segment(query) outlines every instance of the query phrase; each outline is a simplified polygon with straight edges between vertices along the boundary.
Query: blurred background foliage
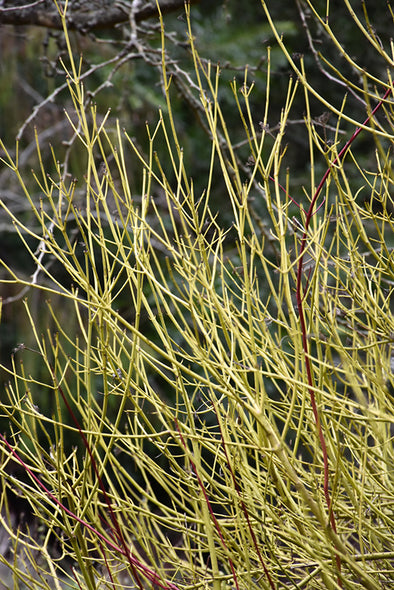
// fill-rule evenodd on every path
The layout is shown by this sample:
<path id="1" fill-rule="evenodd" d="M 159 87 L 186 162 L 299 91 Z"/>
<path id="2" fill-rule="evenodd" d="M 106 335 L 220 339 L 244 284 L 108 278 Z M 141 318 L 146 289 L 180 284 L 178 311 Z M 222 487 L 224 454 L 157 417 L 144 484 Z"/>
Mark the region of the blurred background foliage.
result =
<path id="1" fill-rule="evenodd" d="M 0 137 L 13 154 L 15 137 L 19 137 L 19 160 L 29 192 L 37 203 L 42 196 L 30 168 L 37 174 L 39 169 L 36 146 L 36 133 L 39 141 L 44 168 L 56 175 L 57 161 L 66 178 L 77 180 L 76 191 L 84 198 L 86 161 L 73 142 L 73 130 L 63 111 L 72 115 L 73 106 L 65 86 L 65 74 L 59 60 L 64 59 L 67 66 L 67 54 L 63 33 L 36 27 L 0 25 Z M 268 66 L 271 71 L 270 129 L 277 130 L 289 77 L 294 75 L 275 39 L 260 2 L 241 3 L 236 0 L 202 1 L 192 8 L 193 30 L 199 54 L 221 68 L 220 101 L 238 157 L 247 179 L 250 154 L 241 120 L 236 108 L 231 84 L 235 79 L 238 90 L 245 81 L 244 70 L 248 67 L 248 83 L 255 83 L 250 102 L 256 119 L 263 119 Z M 115 131 L 116 120 L 143 150 L 148 146 L 146 125 L 153 129 L 158 117 L 158 108 L 167 113 L 161 78 L 160 33 L 157 22 L 153 19 L 140 24 L 136 40 L 132 41 L 129 23 L 107 30 L 86 34 L 70 32 L 72 45 L 82 56 L 82 72 L 90 72 L 84 79 L 85 91 L 95 105 L 99 123 L 111 108 L 106 128 L 108 132 Z M 346 95 L 345 113 L 361 122 L 365 117 L 365 105 L 343 85 L 325 75 L 323 71 L 334 73 L 326 63 L 317 60 L 308 40 L 307 25 L 315 48 L 357 86 L 363 87 L 362 73 L 346 62 L 315 20 L 310 10 L 295 0 L 280 2 L 269 0 L 267 4 L 278 31 L 283 35 L 289 53 L 296 60 L 302 54 L 310 83 L 329 102 L 340 109 Z M 184 147 L 185 166 L 193 179 L 196 196 L 203 192 L 210 160 L 210 146 L 200 114 L 197 96 L 193 91 L 191 58 L 186 41 L 185 21 L 181 10 L 165 17 L 168 53 L 173 75 L 172 102 L 180 144 Z M 30 344 L 22 298 L 27 297 L 43 331 L 57 331 L 40 290 L 21 291 L 21 286 L 3 284 L 1 294 L 4 302 L 2 323 L 0 329 L 0 360 L 7 366 L 12 352 L 22 342 L 27 350 Z M 283 158 L 291 170 L 289 192 L 298 202 L 303 199 L 302 185 L 309 182 L 309 154 L 308 135 L 304 124 L 305 100 L 301 89 L 296 96 L 286 131 L 287 150 Z M 331 26 L 349 55 L 372 76 L 385 78 L 385 63 L 368 43 L 350 15 L 343 0 L 331 1 Z M 27 279 L 37 270 L 8 220 L 0 218 L 0 257 L 11 267 L 23 271 Z M 368 18 L 381 45 L 389 48 L 392 23 L 385 1 L 354 2 L 353 10 L 368 28 Z M 32 214 L 24 206 L 19 187 L 10 170 L 3 166 L 0 170 L 0 196 L 14 212 L 24 218 Z M 211 208 L 218 214 L 217 223 L 225 228 L 232 222 L 221 182 L 214 186 Z M 311 100 L 311 117 L 323 120 L 321 128 L 328 145 L 335 135 L 335 116 L 324 123 L 325 107 L 317 99 Z M 365 134 L 357 143 L 360 167 L 367 166 L 374 158 L 375 146 L 370 134 Z M 136 200 L 141 186 L 141 166 L 129 156 L 128 171 L 131 190 Z M 237 249 L 228 238 L 228 262 L 237 268 Z M 265 206 L 258 198 L 254 201 L 255 213 L 264 220 Z M 35 355 L 24 352 L 26 372 L 35 365 Z M 339 137 L 348 137 L 350 127 L 342 120 Z M 119 297 L 119 305 L 125 314 L 131 313 L 129 303 Z M 323 157 L 314 168 L 323 175 L 326 164 Z M 313 3 L 324 14 L 325 0 Z M 356 167 L 349 181 L 360 182 Z M 59 282 L 68 280 L 59 266 L 58 277 Z M 267 61 L 267 47 L 271 50 L 269 65 Z M 8 376 L 2 374 L 2 388 Z M 64 317 L 67 322 L 67 309 L 63 308 Z M 51 305 L 58 305 L 53 295 Z M 144 328 L 149 335 L 149 321 Z M 43 405 L 51 403 L 43 397 Z"/>

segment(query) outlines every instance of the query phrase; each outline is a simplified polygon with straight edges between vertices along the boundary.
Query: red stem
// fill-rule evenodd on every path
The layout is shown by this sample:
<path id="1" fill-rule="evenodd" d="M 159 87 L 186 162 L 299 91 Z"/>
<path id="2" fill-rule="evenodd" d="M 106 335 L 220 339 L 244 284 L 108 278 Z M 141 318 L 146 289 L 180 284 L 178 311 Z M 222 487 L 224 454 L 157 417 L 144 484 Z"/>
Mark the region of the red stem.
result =
<path id="1" fill-rule="evenodd" d="M 123 546 L 114 543 L 87 522 L 83 520 L 70 510 L 61 502 L 56 497 L 40 480 L 23 460 L 13 447 L 9 444 L 5 436 L 0 433 L 0 440 L 2 440 L 9 452 L 23 468 L 38 487 L 42 489 L 49 500 L 59 507 L 62 511 L 91 532 L 98 538 L 105 543 L 108 547 L 126 557 L 133 571 L 133 575 L 137 575 L 137 583 L 141 584 L 138 574 L 137 569 L 141 571 L 151 582 L 164 590 L 180 590 L 177 586 L 170 582 L 163 583 L 157 573 L 146 566 L 132 555 L 126 544 Z"/>
<path id="2" fill-rule="evenodd" d="M 221 531 L 221 528 L 214 513 L 206 491 L 206 490 L 194 463 L 189 455 L 189 459 L 194 473 L 196 477 L 203 494 L 210 514 L 213 521 L 223 547 L 227 551 L 228 549 Z M 239 590 L 238 582 L 234 566 L 232 561 L 229 556 L 229 563 L 230 567 L 233 577 L 236 588 Z M 178 432 L 181 442 L 185 450 L 187 450 L 187 447 L 179 427 L 178 421 L 175 419 L 176 428 Z"/>
<path id="3" fill-rule="evenodd" d="M 226 460 L 234 485 L 236 491 L 244 514 L 247 521 L 248 526 L 252 539 L 254 546 L 265 574 L 272 590 L 275 590 L 275 586 L 273 581 L 270 575 L 260 551 L 254 531 L 252 525 L 250 521 L 248 510 L 242 498 L 241 491 L 231 465 L 227 450 L 227 447 L 225 442 L 221 425 L 219 419 L 216 404 L 212 401 L 213 408 L 217 418 L 217 423 L 219 428 L 221 439 L 223 449 L 225 454 Z"/>
<path id="4" fill-rule="evenodd" d="M 329 489 L 329 464 L 326 443 L 316 402 L 315 393 L 313 387 L 313 378 L 311 360 L 309 355 L 308 338 L 304 309 L 304 299 L 302 287 L 302 279 L 304 268 L 304 258 L 306 250 L 307 238 L 308 231 L 312 217 L 316 211 L 314 209 L 321 191 L 334 166 L 341 161 L 352 144 L 362 130 L 369 122 L 381 106 L 392 90 L 391 86 L 386 91 L 383 97 L 364 122 L 363 125 L 357 128 L 345 145 L 327 169 L 320 182 L 314 194 L 307 212 L 300 249 L 300 256 L 297 270 L 296 293 L 296 297 L 302 336 L 302 341 L 310 399 L 316 427 L 318 434 L 323 456 L 324 474 L 324 493 L 329 515 L 330 525 L 336 534 L 336 524 L 334 512 L 331 505 L 331 499 Z M 341 559 L 337 553 L 336 560 L 339 573 L 341 570 Z M 338 583 L 342 588 L 342 582 L 338 579 Z"/>
<path id="5" fill-rule="evenodd" d="M 115 514 L 110 500 L 108 496 L 88 441 L 61 387 L 56 381 L 56 377 L 53 371 L 53 380 L 62 397 L 70 416 L 77 428 L 84 445 L 89 455 L 93 469 L 96 475 L 99 486 L 102 492 L 109 511 L 116 539 L 120 542 L 120 546 L 124 548 L 122 552 L 127 558 L 131 567 L 133 576 L 140 590 L 143 590 L 143 586 L 138 573 L 134 564 L 130 550 L 125 540 L 118 520 Z"/>

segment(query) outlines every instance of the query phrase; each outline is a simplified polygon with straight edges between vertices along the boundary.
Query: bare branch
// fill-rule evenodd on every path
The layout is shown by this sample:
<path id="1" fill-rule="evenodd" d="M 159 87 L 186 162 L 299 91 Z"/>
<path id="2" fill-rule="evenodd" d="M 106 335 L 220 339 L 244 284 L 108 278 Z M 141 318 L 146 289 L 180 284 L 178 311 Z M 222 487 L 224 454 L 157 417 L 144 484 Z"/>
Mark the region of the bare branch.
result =
<path id="1" fill-rule="evenodd" d="M 44 0 L 36 0 L 30 3 L 24 4 L 22 6 L 18 6 L 0 7 L 0 13 L 5 12 L 19 11 L 23 9 L 26 9 L 35 7 L 40 4 L 41 4 L 46 1 Z"/>
<path id="2" fill-rule="evenodd" d="M 84 33 L 94 30 L 109 28 L 129 21 L 129 14 L 133 7 L 133 2 L 104 0 L 98 0 L 87 2 L 74 1 L 70 2 L 67 12 L 67 22 L 69 30 L 78 30 Z M 61 19 L 52 1 L 48 0 L 41 0 L 30 2 L 22 2 L 18 0 L 6 0 L 0 8 L 0 24 L 8 24 L 16 26 L 32 25 L 59 30 L 63 29 Z M 136 23 L 158 16 L 158 10 L 155 2 L 148 2 L 143 7 L 139 7 L 134 16 Z M 164 14 L 179 10 L 184 7 L 184 0 L 161 0 L 160 5 L 160 10 Z M 200 0 L 189 0 L 189 4 L 196 4 Z"/>

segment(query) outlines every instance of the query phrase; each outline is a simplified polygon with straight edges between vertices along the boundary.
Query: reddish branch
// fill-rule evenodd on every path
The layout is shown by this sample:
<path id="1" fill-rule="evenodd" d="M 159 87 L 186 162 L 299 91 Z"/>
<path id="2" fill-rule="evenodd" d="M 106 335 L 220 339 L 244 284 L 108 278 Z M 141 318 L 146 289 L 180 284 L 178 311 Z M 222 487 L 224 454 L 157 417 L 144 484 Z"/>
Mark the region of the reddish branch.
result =
<path id="1" fill-rule="evenodd" d="M 241 490 L 236 477 L 230 461 L 224 436 L 217 409 L 216 404 L 212 401 L 213 408 L 217 418 L 217 423 L 219 428 L 222 445 L 226 460 L 227 465 L 236 491 L 238 496 L 241 507 L 247 522 L 248 528 L 252 538 L 253 544 L 270 586 L 272 590 L 275 590 L 275 585 L 271 577 L 267 567 L 260 551 L 257 540 L 250 518 L 248 509 L 242 497 Z"/>
<path id="2" fill-rule="evenodd" d="M 195 475 L 203 495 L 211 517 L 223 547 L 227 553 L 228 549 L 219 523 L 212 508 L 208 495 L 202 480 L 199 474 L 196 466 L 192 458 L 189 455 L 189 459 L 194 475 Z M 232 574 L 235 585 L 237 590 L 239 590 L 239 586 L 237 577 L 233 563 L 231 557 L 228 557 L 229 564 Z M 176 428 L 178 432 L 183 448 L 187 451 L 187 446 L 183 436 L 180 430 L 179 425 L 177 420 L 175 420 Z"/>
<path id="3" fill-rule="evenodd" d="M 296 294 L 297 304 L 302 336 L 302 342 L 307 376 L 308 386 L 312 409 L 323 456 L 324 478 L 324 493 L 329 515 L 329 523 L 336 534 L 336 522 L 334 512 L 332 508 L 331 498 L 329 488 L 329 468 L 327 448 L 315 397 L 311 360 L 309 355 L 308 334 L 305 318 L 304 305 L 304 295 L 302 285 L 302 281 L 304 269 L 304 259 L 306 251 L 308 231 L 312 217 L 316 212 L 315 207 L 322 189 L 333 168 L 341 162 L 352 144 L 364 127 L 366 126 L 388 97 L 392 91 L 392 87 L 388 87 L 383 97 L 364 122 L 362 126 L 358 127 L 326 171 L 319 184 L 312 199 L 308 210 L 306 216 L 300 250 L 300 256 L 297 271 Z M 341 569 L 341 559 L 337 553 L 336 560 L 339 572 Z M 342 587 L 342 582 L 338 580 L 340 587 Z"/>
<path id="4" fill-rule="evenodd" d="M 77 428 L 82 441 L 89 455 L 100 488 L 103 494 L 105 503 L 108 509 L 112 523 L 110 533 L 110 539 L 105 536 L 97 529 L 86 521 L 80 518 L 66 506 L 43 484 L 41 480 L 33 471 L 29 465 L 25 463 L 14 447 L 9 444 L 5 436 L 0 433 L 0 440 L 5 446 L 10 456 L 14 458 L 22 467 L 25 473 L 30 477 L 33 482 L 42 492 L 44 498 L 47 497 L 48 502 L 57 506 L 74 521 L 80 523 L 83 527 L 91 532 L 97 539 L 104 555 L 105 555 L 103 547 L 106 546 L 113 550 L 120 555 L 125 556 L 130 566 L 133 578 L 139 589 L 143 590 L 143 584 L 140 578 L 140 573 L 154 585 L 163 590 L 179 590 L 178 586 L 169 581 L 163 581 L 157 573 L 135 557 L 133 556 L 130 548 L 122 532 L 121 523 L 116 516 L 110 500 L 107 494 L 94 457 L 88 441 L 61 387 L 57 384 L 58 389 L 70 415 Z"/>

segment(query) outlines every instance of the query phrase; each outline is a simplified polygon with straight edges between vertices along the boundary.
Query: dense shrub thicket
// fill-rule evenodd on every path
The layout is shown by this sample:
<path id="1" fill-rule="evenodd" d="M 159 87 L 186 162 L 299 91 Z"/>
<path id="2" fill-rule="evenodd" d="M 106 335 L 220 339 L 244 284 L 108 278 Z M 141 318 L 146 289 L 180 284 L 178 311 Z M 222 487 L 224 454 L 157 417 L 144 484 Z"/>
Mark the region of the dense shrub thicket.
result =
<path id="1" fill-rule="evenodd" d="M 160 56 L 163 96 L 155 121 L 146 123 L 144 146 L 92 100 L 84 82 L 84 61 L 79 59 L 67 26 L 67 6 L 59 7 L 64 29 L 65 52 L 59 63 L 70 100 L 62 121 L 72 137 L 61 160 L 54 145 L 50 163 L 43 156 L 38 133 L 32 183 L 21 169 L 18 153 L 1 141 L 2 167 L 13 175 L 25 203 L 21 211 L 2 198 L 2 215 L 18 234 L 25 263 L 13 264 L 7 251 L 2 257 L 2 286 L 22 292 L 26 339 L 2 366 L 7 378 L 0 409 L 9 431 L 1 436 L 1 481 L 2 563 L 9 588 L 165 588 L 172 589 L 389 588 L 394 574 L 393 527 L 393 309 L 394 252 L 391 150 L 394 134 L 392 59 L 365 12 L 363 24 L 349 8 L 346 24 L 358 27 L 386 70 L 363 69 L 349 54 L 335 31 L 335 13 L 318 13 L 312 2 L 298 7 L 312 54 L 332 83 L 346 87 L 350 96 L 337 104 L 309 81 L 307 59 L 291 50 L 265 2 L 261 6 L 276 46 L 264 56 L 266 83 L 264 104 L 255 104 L 253 75 L 246 66 L 241 81 L 231 79 L 232 104 L 222 90 L 223 70 L 201 56 L 189 6 L 184 21 L 191 69 L 182 73 L 206 135 L 203 152 L 186 152 L 177 129 L 185 125 L 176 108 L 180 90 L 166 48 L 170 38 L 160 17 Z M 309 179 L 299 188 L 292 177 L 288 128 L 297 122 L 307 146 Z M 272 60 L 279 54 L 293 71 L 284 89 L 279 122 L 272 127 Z M 332 67 L 317 52 L 311 22 L 344 58 L 343 71 Z M 18 523 L 12 503 L 18 495 L 34 518 Z M 348 100 L 359 101 L 360 121 L 348 108 Z M 302 121 L 292 115 L 303 101 Z M 324 111 L 319 117 L 312 112 L 318 103 Z M 366 159 L 361 144 L 372 146 Z M 235 112 L 242 126 L 232 126 Z M 73 175 L 72 162 L 83 174 Z M 45 313 L 36 309 L 45 299 Z"/>

